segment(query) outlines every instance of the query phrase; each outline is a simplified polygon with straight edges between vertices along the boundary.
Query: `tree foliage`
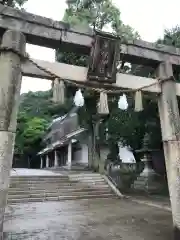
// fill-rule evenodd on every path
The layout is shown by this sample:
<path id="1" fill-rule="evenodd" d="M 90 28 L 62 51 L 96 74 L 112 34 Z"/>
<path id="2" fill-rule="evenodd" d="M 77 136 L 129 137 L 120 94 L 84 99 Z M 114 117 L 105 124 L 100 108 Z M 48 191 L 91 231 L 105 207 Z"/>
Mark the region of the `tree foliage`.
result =
<path id="1" fill-rule="evenodd" d="M 132 28 L 128 25 L 123 24 L 120 18 L 120 10 L 113 4 L 111 0 L 67 0 L 66 2 L 68 7 L 65 12 L 63 20 L 68 23 L 72 26 L 79 26 L 77 27 L 96 29 L 105 31 L 109 31 L 116 34 L 121 36 L 122 38 L 127 40 L 137 38 L 139 38 L 139 34 Z M 60 62 L 81 66 L 87 66 L 88 60 L 88 56 L 83 56 L 79 54 L 72 53 L 67 53 L 60 51 L 56 51 L 56 60 Z"/>
<path id="2" fill-rule="evenodd" d="M 122 36 L 123 35 L 128 38 L 139 37 L 139 34 L 135 31 L 128 25 L 123 24 L 123 23 L 120 18 L 120 10 L 113 4 L 111 0 L 67 0 L 66 2 L 68 6 L 68 8 L 67 8 L 64 16 L 64 20 L 72 25 L 95 27 L 97 29 L 101 30 L 105 30 L 110 27 L 112 33 L 113 32 Z"/>
<path id="3" fill-rule="evenodd" d="M 35 157 L 37 153 L 43 146 L 41 145 L 42 141 L 42 137 L 44 136 L 47 127 L 54 117 L 66 114 L 70 110 L 72 106 L 72 101 L 70 98 L 63 107 L 55 104 L 51 101 L 52 95 L 52 91 L 47 91 L 45 92 L 31 92 L 21 95 L 21 98 L 17 123 L 17 129 L 15 147 L 15 154 L 21 156 L 22 158 L 27 160 L 27 157 L 31 158 Z"/>
<path id="4" fill-rule="evenodd" d="M 174 47 L 180 48 L 180 25 L 179 27 L 178 25 L 170 29 L 166 29 L 164 32 L 164 34 L 163 39 L 160 39 L 156 42 L 158 43 L 171 46 L 176 46 Z"/>
<path id="5" fill-rule="evenodd" d="M 1 3 L 8 6 L 13 7 L 22 7 L 24 4 L 25 3 L 29 0 L 2 0 L 0 3 Z"/>

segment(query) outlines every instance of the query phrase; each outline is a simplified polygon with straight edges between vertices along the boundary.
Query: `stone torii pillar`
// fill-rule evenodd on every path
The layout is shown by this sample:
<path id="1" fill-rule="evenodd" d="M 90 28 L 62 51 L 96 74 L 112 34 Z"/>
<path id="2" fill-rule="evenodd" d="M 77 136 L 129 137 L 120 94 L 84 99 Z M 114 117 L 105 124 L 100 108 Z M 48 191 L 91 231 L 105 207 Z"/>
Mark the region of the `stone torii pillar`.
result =
<path id="1" fill-rule="evenodd" d="M 175 81 L 173 78 L 173 70 L 172 66 L 169 62 L 165 62 L 160 64 L 157 70 L 157 74 L 160 79 L 167 79 L 161 83 L 161 88 L 162 92 L 158 99 L 158 105 L 161 124 L 162 136 L 164 151 L 166 166 L 167 176 L 171 205 L 173 221 L 174 229 L 174 240 L 180 240 L 180 118 L 178 104 L 176 94 L 176 88 Z"/>
<path id="2" fill-rule="evenodd" d="M 11 51 L 2 51 L 0 57 L 0 76 L 1 80 L 0 89 L 0 240 L 4 239 L 3 238 L 3 225 L 4 215 L 7 199 L 8 188 L 9 186 L 10 172 L 12 165 L 13 154 L 14 148 L 15 134 L 17 122 L 17 115 L 18 105 L 20 94 L 21 83 L 22 79 L 21 68 L 21 60 L 19 55 Z M 10 48 L 14 49 L 16 51 L 21 55 L 25 53 L 25 43 L 26 45 L 25 37 L 22 33 L 10 30 L 7 30 L 3 36 L 2 41 L 1 47 Z"/>

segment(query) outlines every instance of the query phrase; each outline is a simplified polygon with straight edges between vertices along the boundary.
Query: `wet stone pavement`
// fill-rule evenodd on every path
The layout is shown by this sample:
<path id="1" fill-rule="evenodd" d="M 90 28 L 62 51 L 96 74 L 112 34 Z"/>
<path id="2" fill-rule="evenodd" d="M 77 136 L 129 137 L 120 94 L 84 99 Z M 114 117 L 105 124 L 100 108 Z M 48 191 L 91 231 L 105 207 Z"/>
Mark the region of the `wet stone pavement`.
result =
<path id="1" fill-rule="evenodd" d="M 131 200 L 109 199 L 93 199 L 91 200 L 65 201 L 66 202 L 52 202 L 32 203 L 16 205 L 7 207 L 7 213 L 4 226 L 4 230 L 5 240 L 86 240 L 165 240 L 172 240 L 171 234 L 172 226 L 171 213 L 168 211 L 133 202 Z"/>

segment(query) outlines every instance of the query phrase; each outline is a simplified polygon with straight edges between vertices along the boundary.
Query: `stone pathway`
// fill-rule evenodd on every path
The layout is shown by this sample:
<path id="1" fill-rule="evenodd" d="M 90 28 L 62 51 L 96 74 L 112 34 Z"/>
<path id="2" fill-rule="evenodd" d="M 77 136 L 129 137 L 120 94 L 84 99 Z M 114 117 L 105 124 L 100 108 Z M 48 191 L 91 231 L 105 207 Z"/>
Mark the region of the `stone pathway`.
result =
<path id="1" fill-rule="evenodd" d="M 33 203 L 10 206 L 6 209 L 7 214 L 4 226 L 5 236 L 5 240 L 46 240 L 50 239 L 55 240 L 136 240 L 170 240 L 172 227 L 171 212 L 161 209 L 143 204 L 139 204 L 127 199 L 122 200 L 118 199 L 94 199 L 90 200 L 84 200 L 60 202 L 55 202 Z"/>
<path id="2" fill-rule="evenodd" d="M 131 201 L 139 203 L 144 204 L 155 207 L 162 209 L 164 209 L 168 211 L 171 211 L 170 201 L 169 197 L 161 196 L 149 195 L 151 196 L 141 196 L 143 195 L 139 196 L 138 195 L 134 196 L 127 196 Z"/>

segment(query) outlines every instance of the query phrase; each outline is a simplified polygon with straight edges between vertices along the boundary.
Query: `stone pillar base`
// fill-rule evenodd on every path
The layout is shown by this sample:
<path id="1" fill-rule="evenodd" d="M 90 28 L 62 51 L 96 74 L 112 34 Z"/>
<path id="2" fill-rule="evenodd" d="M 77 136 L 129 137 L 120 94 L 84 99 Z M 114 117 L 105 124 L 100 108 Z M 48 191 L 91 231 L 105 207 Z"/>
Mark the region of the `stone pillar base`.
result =
<path id="1" fill-rule="evenodd" d="M 149 194 L 158 193 L 163 189 L 164 182 L 161 180 L 163 180 L 162 176 L 159 175 L 153 170 L 152 165 L 151 159 L 147 156 L 144 156 L 143 162 L 145 163 L 145 167 L 143 171 L 137 178 L 134 182 L 133 184 L 133 188 L 135 191 L 139 191 L 144 192 Z"/>
<path id="2" fill-rule="evenodd" d="M 151 177 L 143 176 L 139 176 L 135 181 L 133 185 L 133 189 L 136 191 L 139 191 L 151 194 L 159 193 L 163 188 L 163 185 L 161 177 L 157 175 L 153 180 Z"/>

